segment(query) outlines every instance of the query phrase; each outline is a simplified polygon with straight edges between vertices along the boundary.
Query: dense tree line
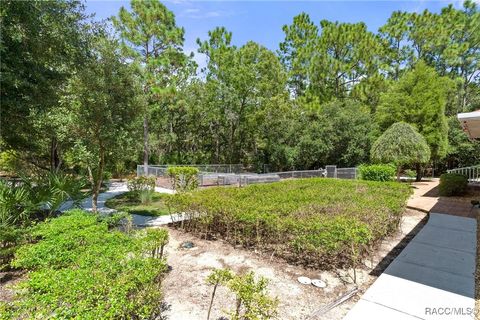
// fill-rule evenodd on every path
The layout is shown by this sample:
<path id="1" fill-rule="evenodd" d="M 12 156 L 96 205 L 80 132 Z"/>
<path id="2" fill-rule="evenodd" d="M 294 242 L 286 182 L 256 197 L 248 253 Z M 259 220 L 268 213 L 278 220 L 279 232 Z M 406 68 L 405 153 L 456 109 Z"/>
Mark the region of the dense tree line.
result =
<path id="1" fill-rule="evenodd" d="M 174 15 L 161 2 L 132 0 L 130 8 L 124 8 L 107 23 L 95 23 L 86 15 L 81 1 L 2 1 L 1 6 L 1 158 L 2 169 L 31 170 L 74 170 L 90 177 L 93 186 L 97 186 L 106 171 L 117 173 L 133 169 L 136 163 L 240 163 L 257 170 L 311 169 L 330 164 L 353 166 L 369 162 L 372 143 L 395 122 L 407 122 L 423 135 L 431 151 L 430 163 L 439 169 L 480 163 L 480 143 L 468 140 L 455 117 L 457 113 L 480 109 L 480 14 L 476 3 L 466 0 L 461 10 L 449 5 L 437 13 L 426 11 L 420 13 L 394 12 L 377 33 L 369 32 L 365 23 L 313 22 L 307 13 L 298 14 L 290 24 L 283 27 L 285 36 L 276 53 L 251 40 L 240 47 L 232 43 L 233 34 L 221 26 L 210 31 L 207 39 L 198 39 L 198 52 L 208 57 L 206 67 L 198 71 L 192 56 L 183 54 L 184 29 L 176 25 Z"/>

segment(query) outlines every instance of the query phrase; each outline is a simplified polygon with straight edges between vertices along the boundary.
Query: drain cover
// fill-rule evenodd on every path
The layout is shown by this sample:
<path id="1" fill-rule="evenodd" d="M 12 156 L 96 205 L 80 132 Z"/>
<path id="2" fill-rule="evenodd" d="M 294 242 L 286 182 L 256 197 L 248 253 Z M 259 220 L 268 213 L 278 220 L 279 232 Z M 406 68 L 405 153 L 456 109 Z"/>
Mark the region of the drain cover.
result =
<path id="1" fill-rule="evenodd" d="M 311 279 L 307 277 L 302 277 L 304 276 L 300 277 L 299 276 L 298 281 L 302 284 L 308 285 L 312 283 Z"/>

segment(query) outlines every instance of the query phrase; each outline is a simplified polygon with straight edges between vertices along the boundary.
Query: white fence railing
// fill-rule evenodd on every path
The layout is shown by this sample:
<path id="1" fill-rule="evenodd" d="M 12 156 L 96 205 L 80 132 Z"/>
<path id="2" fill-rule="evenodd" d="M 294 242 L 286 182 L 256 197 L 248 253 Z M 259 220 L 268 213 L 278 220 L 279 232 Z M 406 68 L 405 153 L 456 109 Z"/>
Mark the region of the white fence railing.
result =
<path id="1" fill-rule="evenodd" d="M 465 175 L 470 183 L 480 183 L 480 165 L 476 165 L 474 166 L 451 169 L 452 170 L 447 170 L 448 173 L 453 173 Z"/>

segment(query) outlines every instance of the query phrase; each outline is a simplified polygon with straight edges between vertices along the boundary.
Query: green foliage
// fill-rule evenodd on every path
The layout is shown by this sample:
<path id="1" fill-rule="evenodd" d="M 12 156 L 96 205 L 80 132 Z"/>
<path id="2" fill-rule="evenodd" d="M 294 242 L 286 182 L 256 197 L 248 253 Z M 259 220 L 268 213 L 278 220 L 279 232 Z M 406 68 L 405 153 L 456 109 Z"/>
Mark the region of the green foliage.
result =
<path id="1" fill-rule="evenodd" d="M 163 257 L 164 248 L 168 242 L 169 238 L 169 235 L 167 230 L 163 228 L 148 228 L 144 231 L 143 242 L 144 250 L 150 253 L 152 258 L 162 259 Z"/>
<path id="2" fill-rule="evenodd" d="M 8 151 L 4 151 L 0 152 L 0 172 L 4 173 L 11 175 L 17 175 L 21 172 L 22 164 L 18 157 L 18 153 L 12 150 L 6 150 Z"/>
<path id="3" fill-rule="evenodd" d="M 157 216 L 170 214 L 165 203 L 167 195 L 161 193 L 153 192 L 149 190 L 134 192 L 136 191 L 130 191 L 107 200 L 105 204 L 107 207 L 115 209 L 122 212 L 127 212 L 131 214 L 135 214 L 149 216 Z M 146 200 L 144 197 L 142 204 L 142 193 L 147 193 Z"/>
<path id="4" fill-rule="evenodd" d="M 375 164 L 373 165 L 362 165 L 358 167 L 359 172 L 362 180 L 377 181 L 393 181 L 396 171 L 395 166 L 389 165 Z"/>
<path id="5" fill-rule="evenodd" d="M 210 318 L 211 309 L 214 299 L 216 290 L 219 285 L 227 286 L 231 292 L 235 294 L 236 299 L 235 308 L 227 312 L 232 319 L 241 320 L 250 320 L 275 319 L 279 313 L 277 313 L 278 299 L 270 298 L 267 287 L 269 281 L 263 277 L 256 278 L 253 271 L 245 274 L 236 275 L 230 269 L 214 269 L 207 278 L 206 282 L 214 286 L 210 305 L 208 313 L 207 320 Z"/>
<path id="6" fill-rule="evenodd" d="M 408 186 L 392 182 L 350 181 L 312 178 L 287 181 L 261 185 L 253 185 L 242 188 L 228 188 L 216 187 L 198 190 L 192 193 L 169 196 L 167 202 L 173 212 L 184 212 L 192 219 L 184 222 L 184 228 L 189 231 L 220 237 L 232 243 L 267 251 L 271 251 L 293 263 L 314 267 L 328 268 L 353 264 L 352 245 L 357 247 L 360 255 L 365 253 L 367 248 L 396 229 L 410 191 Z"/>
<path id="7" fill-rule="evenodd" d="M 15 151 L 20 158 L 39 168 L 50 168 L 50 162 L 55 165 L 56 146 L 69 144 L 63 142 L 62 131 L 52 117 L 61 95 L 61 89 L 70 75 L 81 68 L 87 52 L 85 45 L 88 32 L 84 27 L 84 15 L 82 2 L 74 0 L 65 1 L 27 1 L 23 2 L 11 1 L 2 1 L 0 13 L 2 41 L 0 45 L 1 57 L 1 76 L 0 81 L 1 93 L 0 124 L 2 131 L 2 150 Z M 63 123 L 68 118 L 68 114 L 63 114 Z"/>
<path id="8" fill-rule="evenodd" d="M 69 127 L 75 134 L 74 140 L 80 155 L 75 161 L 84 163 L 91 187 L 92 193 L 92 209 L 96 210 L 97 198 L 105 176 L 105 169 L 108 163 L 117 161 L 126 145 L 133 141 L 128 137 L 135 132 L 139 117 L 139 110 L 137 104 L 139 98 L 140 88 L 133 66 L 124 62 L 126 57 L 119 53 L 117 40 L 110 39 L 105 30 L 99 30 L 92 43 L 90 48 L 95 54 L 87 60 L 85 67 L 69 79 L 62 102 L 62 106 L 71 117 Z M 110 156 L 117 153 L 117 157 Z"/>
<path id="9" fill-rule="evenodd" d="M 154 191 L 155 189 L 156 181 L 155 177 L 152 177 L 140 176 L 135 178 L 127 180 L 127 187 L 130 192 L 137 192 L 145 190 Z"/>
<path id="10" fill-rule="evenodd" d="M 352 100 L 343 100 L 321 105 L 314 103 L 303 105 L 300 113 L 298 116 L 299 121 L 297 131 L 293 134 L 297 141 L 295 149 L 296 153 L 294 159 L 295 167 L 305 168 L 309 169 L 323 167 L 329 164 L 335 164 L 339 166 L 354 166 L 360 163 L 367 161 L 369 157 L 368 150 L 370 149 L 374 124 L 368 109 L 363 107 L 358 103 Z"/>
<path id="11" fill-rule="evenodd" d="M 277 314 L 278 299 L 274 299 L 269 296 L 267 288 L 268 284 L 268 280 L 262 276 L 256 281 L 254 272 L 250 272 L 243 275 L 237 275 L 228 282 L 228 288 L 236 295 L 236 308 L 229 313 L 232 320 L 260 320 L 273 319 L 277 317 L 278 313 Z"/>
<path id="12" fill-rule="evenodd" d="M 416 131 L 414 127 L 406 123 L 400 122 L 394 124 L 383 133 L 374 143 L 371 150 L 371 156 L 374 161 L 386 163 L 395 163 L 398 167 L 405 164 L 426 163 L 430 158 L 430 150 L 425 140 L 421 134 Z"/>
<path id="13" fill-rule="evenodd" d="M 447 98 L 450 88 L 453 87 L 452 81 L 444 77 L 440 77 L 433 68 L 428 67 L 424 62 L 419 61 L 412 70 L 404 74 L 386 93 L 382 95 L 380 104 L 377 110 L 376 116 L 381 129 L 385 130 L 396 122 L 405 122 L 414 126 L 426 141 L 431 151 L 432 156 L 435 160 L 442 158 L 446 155 L 448 144 L 448 126 L 445 114 Z"/>
<path id="14" fill-rule="evenodd" d="M 17 250 L 18 246 L 24 243 L 27 237 L 29 229 L 17 226 L 8 226 L 2 224 L 0 227 L 0 272 L 4 270 L 10 268 L 10 262 L 13 257 L 16 250 Z"/>
<path id="15" fill-rule="evenodd" d="M 28 225 L 32 219 L 41 217 L 34 214 L 44 211 L 48 215 L 58 210 L 65 201 L 72 200 L 74 205 L 80 201 L 85 195 L 82 190 L 85 186 L 86 182 L 82 179 L 69 175 L 60 172 L 56 173 L 51 172 L 46 174 L 31 178 L 24 177 L 17 183 L 0 181 L 0 226 L 23 225 Z"/>
<path id="16" fill-rule="evenodd" d="M 439 191 L 439 196 L 461 196 L 465 194 L 467 190 L 468 184 L 468 180 L 466 176 L 459 174 L 449 173 L 445 173 L 440 176 Z"/>
<path id="17" fill-rule="evenodd" d="M 39 224 L 31 234 L 37 238 L 38 242 L 23 246 L 17 251 L 13 266 L 30 270 L 28 278 L 20 283 L 19 297 L 6 306 L 15 318 L 22 318 L 34 315 L 41 318 L 54 318 L 71 319 L 80 317 L 85 319 L 154 318 L 161 314 L 161 299 L 160 280 L 167 267 L 164 260 L 144 255 L 146 250 L 152 248 L 150 235 L 144 232 L 129 234 L 109 230 L 106 222 L 99 222 L 96 216 L 79 210 L 74 210 L 58 218 Z"/>
<path id="18" fill-rule="evenodd" d="M 22 185 L 16 185 L 0 180 L 0 225 L 4 227 L 16 225 L 24 225 L 28 223 L 32 214 L 39 208 L 39 204 L 34 202 L 30 193 L 30 189 Z"/>
<path id="19" fill-rule="evenodd" d="M 167 168 L 167 174 L 170 178 L 172 183 L 173 188 L 178 192 L 188 192 L 193 190 L 198 187 L 198 176 L 199 172 L 198 168 L 192 167 L 180 166 L 174 167 L 176 166 L 172 166 Z"/>

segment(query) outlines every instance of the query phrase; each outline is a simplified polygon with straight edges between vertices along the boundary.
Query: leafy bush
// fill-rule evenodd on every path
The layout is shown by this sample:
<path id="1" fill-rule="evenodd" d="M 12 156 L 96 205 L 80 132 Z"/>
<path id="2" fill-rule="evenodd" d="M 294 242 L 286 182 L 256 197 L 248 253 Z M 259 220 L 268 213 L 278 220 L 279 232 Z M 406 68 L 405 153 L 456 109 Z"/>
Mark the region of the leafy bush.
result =
<path id="1" fill-rule="evenodd" d="M 85 187 L 86 181 L 72 176 L 61 173 L 47 173 L 47 174 L 31 178 L 24 177 L 17 183 L 0 181 L 0 225 L 4 226 L 15 225 L 24 225 L 29 223 L 35 213 L 42 211 L 46 211 L 48 215 L 58 210 L 65 201 L 72 200 L 74 204 L 79 202 L 85 195 L 81 190 Z"/>
<path id="2" fill-rule="evenodd" d="M 468 180 L 466 176 L 459 174 L 449 173 L 445 173 L 440 176 L 439 191 L 439 196 L 460 196 L 465 194 L 467 190 L 468 184 Z"/>
<path id="3" fill-rule="evenodd" d="M 207 283 L 214 286 L 207 317 L 209 319 L 216 291 L 219 285 L 224 285 L 228 287 L 233 294 L 234 292 L 236 299 L 235 304 L 235 308 L 227 313 L 233 320 L 250 320 L 273 319 L 278 315 L 277 311 L 278 299 L 272 298 L 268 295 L 268 279 L 261 277 L 255 280 L 255 273 L 251 272 L 244 274 L 237 275 L 228 269 L 215 269 L 206 279 Z"/>
<path id="4" fill-rule="evenodd" d="M 178 166 L 178 167 L 172 166 L 174 167 L 168 167 L 167 173 L 171 179 L 172 185 L 175 190 L 179 192 L 186 192 L 191 191 L 197 188 L 198 184 L 198 180 L 197 175 L 199 174 L 199 170 L 194 167 L 182 167 Z"/>
<path id="5" fill-rule="evenodd" d="M 362 180 L 376 181 L 380 181 L 384 182 L 387 181 L 391 181 L 395 178 L 396 169 L 393 165 L 383 164 L 376 164 L 372 165 L 363 165 L 359 166 L 360 176 Z"/>
<path id="6" fill-rule="evenodd" d="M 0 271 L 10 268 L 10 262 L 13 257 L 15 252 L 19 245 L 23 243 L 25 240 L 28 228 L 23 228 L 16 226 L 0 226 Z"/>
<path id="7" fill-rule="evenodd" d="M 127 187 L 129 191 L 136 192 L 144 190 L 150 190 L 154 191 L 155 189 L 156 181 L 154 177 L 139 176 L 134 178 L 127 181 Z"/>
<path id="8" fill-rule="evenodd" d="M 186 230 L 209 236 L 221 237 L 233 244 L 240 244 L 247 247 L 273 252 L 291 262 L 311 267 L 329 268 L 355 265 L 356 257 L 367 252 L 368 247 L 392 232 L 398 227 L 405 204 L 410 192 L 408 185 L 391 182 L 355 181 L 311 178 L 307 179 L 290 180 L 260 185 L 252 185 L 242 188 L 213 187 L 186 194 L 171 195 L 167 201 L 172 212 L 185 212 L 191 219 L 182 223 Z"/>
<path id="9" fill-rule="evenodd" d="M 40 207 L 40 203 L 35 203 L 31 195 L 31 191 L 26 185 L 18 185 L 0 180 L 0 225 L 4 227 L 18 225 L 24 225 L 29 221 L 31 214 Z"/>
<path id="10" fill-rule="evenodd" d="M 22 246 L 17 252 L 13 262 L 14 266 L 30 270 L 28 278 L 20 283 L 19 297 L 3 308 L 14 318 L 28 318 L 34 315 L 38 319 L 43 318 L 70 319 L 74 318 L 91 319 L 155 319 L 161 314 L 161 300 L 160 281 L 166 269 L 165 260 L 145 254 L 150 252 L 151 236 L 143 231 L 127 234 L 109 229 L 106 222 L 99 222 L 96 216 L 79 210 L 73 210 L 62 216 L 40 224 L 34 229 L 33 234 L 39 242 Z"/>
<path id="11" fill-rule="evenodd" d="M 259 320 L 276 318 L 277 312 L 278 300 L 269 297 L 267 288 L 268 282 L 267 278 L 261 277 L 256 281 L 254 272 L 250 272 L 243 275 L 235 275 L 228 283 L 228 288 L 236 295 L 236 308 L 229 313 L 232 320 Z"/>

